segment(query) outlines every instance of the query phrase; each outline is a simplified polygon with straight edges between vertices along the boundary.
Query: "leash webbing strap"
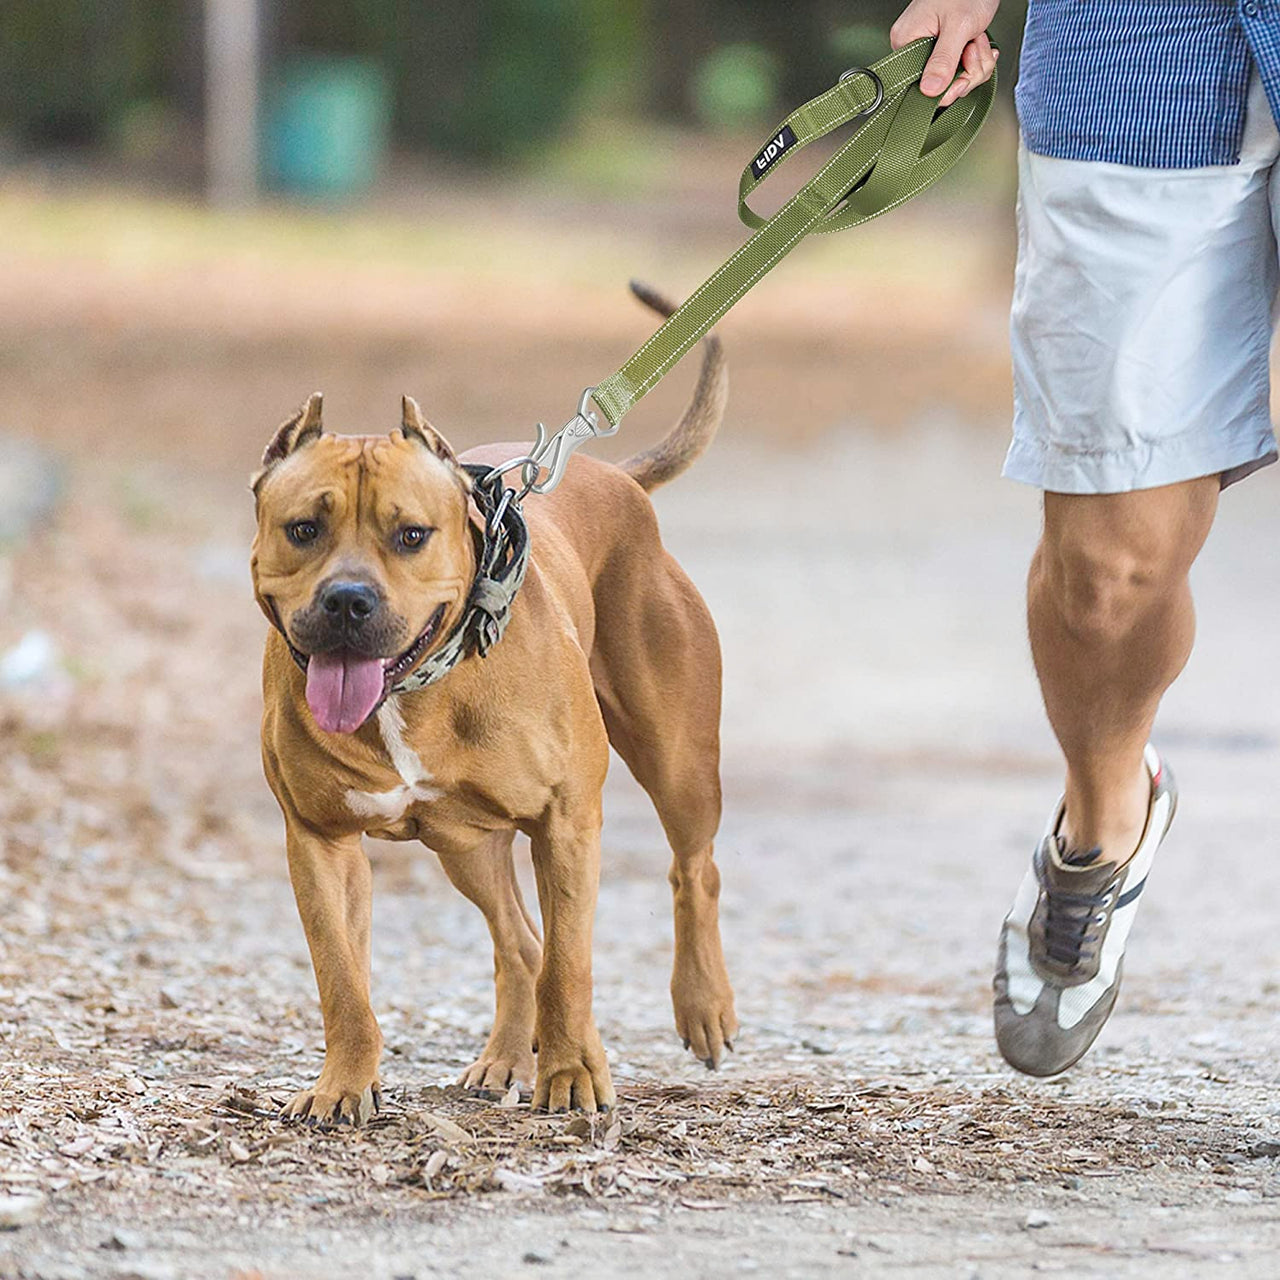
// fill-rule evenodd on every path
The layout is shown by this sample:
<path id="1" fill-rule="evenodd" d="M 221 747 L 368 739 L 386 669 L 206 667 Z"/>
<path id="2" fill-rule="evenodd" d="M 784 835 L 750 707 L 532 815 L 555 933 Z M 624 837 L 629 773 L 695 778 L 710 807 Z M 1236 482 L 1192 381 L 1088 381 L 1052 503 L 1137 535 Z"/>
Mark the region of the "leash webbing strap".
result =
<path id="1" fill-rule="evenodd" d="M 808 234 L 833 232 L 855 227 L 904 203 L 940 177 L 962 156 L 983 125 L 995 96 L 996 76 L 942 111 L 917 86 L 934 44 L 930 38 L 907 45 L 865 70 L 855 72 L 790 114 L 743 172 L 739 190 L 739 217 L 756 231 L 729 260 L 707 279 L 618 371 L 597 385 L 592 397 L 613 427 L 713 326 L 756 283 Z M 764 219 L 749 207 L 748 198 L 770 174 L 806 145 L 859 117 L 867 117 L 854 135 L 771 217 Z"/>

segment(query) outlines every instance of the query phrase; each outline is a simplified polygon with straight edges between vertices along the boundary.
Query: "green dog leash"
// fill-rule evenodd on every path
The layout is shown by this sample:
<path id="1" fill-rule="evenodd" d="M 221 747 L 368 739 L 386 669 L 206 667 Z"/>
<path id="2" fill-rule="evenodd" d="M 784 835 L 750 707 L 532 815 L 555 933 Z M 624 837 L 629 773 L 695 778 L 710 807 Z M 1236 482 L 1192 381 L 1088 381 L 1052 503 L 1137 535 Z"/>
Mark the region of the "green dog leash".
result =
<path id="1" fill-rule="evenodd" d="M 491 476 L 523 467 L 524 487 L 517 500 L 530 492 L 547 493 L 561 481 L 571 453 L 586 440 L 615 434 L 624 415 L 686 354 L 693 348 L 743 295 L 809 234 L 842 231 L 862 224 L 905 203 L 946 173 L 963 155 L 983 125 L 995 97 L 996 76 L 941 111 L 917 87 L 934 44 L 930 38 L 908 44 L 870 67 L 846 71 L 835 86 L 796 109 L 784 120 L 744 170 L 739 184 L 739 218 L 755 232 L 728 261 L 716 270 L 615 373 L 583 393 L 576 414 L 552 436 L 540 422 L 531 453 L 495 469 Z M 748 199 L 769 176 L 806 145 L 859 118 L 863 121 L 853 136 L 768 220 L 751 210 Z M 609 425 L 603 428 L 589 405 L 593 399 Z"/>

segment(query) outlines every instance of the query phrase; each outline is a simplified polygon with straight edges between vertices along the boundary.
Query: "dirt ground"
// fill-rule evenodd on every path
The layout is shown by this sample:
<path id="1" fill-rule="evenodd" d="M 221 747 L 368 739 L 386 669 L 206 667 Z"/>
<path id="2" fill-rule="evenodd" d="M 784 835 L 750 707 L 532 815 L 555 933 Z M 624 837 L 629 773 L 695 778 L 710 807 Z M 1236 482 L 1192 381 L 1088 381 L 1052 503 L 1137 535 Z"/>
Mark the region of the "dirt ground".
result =
<path id="1" fill-rule="evenodd" d="M 608 278 L 557 283 L 532 271 L 502 294 L 331 250 L 263 272 L 264 226 L 203 255 L 112 232 L 74 252 L 45 241 L 52 215 L 94 224 L 94 200 L 56 206 L 38 185 L 0 207 L 0 431 L 35 440 L 59 462 L 63 493 L 47 519 L 7 542 L 0 560 L 0 1223 L 0 1277 L 138 1278 L 699 1274 L 981 1276 L 1274 1276 L 1280 1243 L 1280 945 L 1275 928 L 1280 883 L 1271 802 L 1280 761 L 1278 480 L 1265 473 L 1231 494 L 1198 573 L 1201 644 L 1159 727 L 1184 797 L 1132 945 L 1120 1008 L 1088 1059 L 1061 1080 L 1030 1082 L 1002 1066 L 989 1035 L 989 984 L 996 932 L 1059 782 L 1023 640 L 1020 591 L 1037 519 L 1036 496 L 998 481 L 1006 387 L 998 288 L 955 327 L 953 305 L 1004 252 L 1000 238 L 959 258 L 953 282 L 896 291 L 892 342 L 838 301 L 836 278 L 805 268 L 727 330 L 734 394 L 725 434 L 697 471 L 659 496 L 666 539 L 712 604 L 726 653 L 723 931 L 744 1030 L 726 1067 L 711 1075 L 683 1052 L 671 1026 L 669 893 L 661 828 L 620 765 L 609 778 L 596 952 L 596 1009 L 622 1102 L 597 1122 L 468 1098 L 451 1083 L 482 1046 L 492 1006 L 486 928 L 419 846 L 375 845 L 375 1004 L 387 1039 L 385 1111 L 368 1129 L 328 1134 L 280 1125 L 274 1109 L 318 1070 L 323 1045 L 312 978 L 284 867 L 281 824 L 257 763 L 258 661 L 264 627 L 247 591 L 248 472 L 273 424 L 314 385 L 330 391 L 336 427 L 391 427 L 398 392 L 416 389 L 443 429 L 465 445 L 553 412 L 645 329 Z M 654 437 L 688 380 L 626 425 L 624 450 Z M 670 269 L 678 288 L 718 241 L 694 236 Z M 888 234 L 847 269 L 876 297 L 875 259 L 898 243 Z M 564 210 L 545 208 L 528 234 L 564 224 Z"/>

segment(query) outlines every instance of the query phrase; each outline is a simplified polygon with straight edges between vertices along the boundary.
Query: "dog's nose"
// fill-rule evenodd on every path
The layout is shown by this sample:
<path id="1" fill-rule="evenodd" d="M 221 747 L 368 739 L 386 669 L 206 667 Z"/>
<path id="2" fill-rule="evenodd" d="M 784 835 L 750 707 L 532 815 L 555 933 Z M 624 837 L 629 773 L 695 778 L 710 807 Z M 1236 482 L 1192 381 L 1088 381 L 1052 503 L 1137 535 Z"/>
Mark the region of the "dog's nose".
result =
<path id="1" fill-rule="evenodd" d="M 377 592 L 367 584 L 347 581 L 339 581 L 329 584 L 324 590 L 321 597 L 321 606 L 327 614 L 352 626 L 360 626 L 375 610 L 379 602 Z"/>

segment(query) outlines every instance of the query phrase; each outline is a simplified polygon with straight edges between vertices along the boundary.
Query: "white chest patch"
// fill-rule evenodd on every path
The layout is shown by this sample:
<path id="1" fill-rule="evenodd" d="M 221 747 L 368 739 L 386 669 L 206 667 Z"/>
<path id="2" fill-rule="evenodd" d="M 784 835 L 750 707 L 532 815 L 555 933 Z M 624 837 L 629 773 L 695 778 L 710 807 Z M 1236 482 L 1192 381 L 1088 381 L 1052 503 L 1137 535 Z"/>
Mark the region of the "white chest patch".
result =
<path id="1" fill-rule="evenodd" d="M 378 819 L 385 822 L 397 821 L 414 803 L 438 800 L 445 792 L 432 784 L 431 776 L 416 753 L 410 748 L 405 739 L 405 726 L 396 697 L 387 699 L 377 714 L 377 722 L 384 744 L 402 784 L 384 792 L 368 792 L 352 788 L 347 790 L 345 798 L 349 808 L 357 817 Z"/>

